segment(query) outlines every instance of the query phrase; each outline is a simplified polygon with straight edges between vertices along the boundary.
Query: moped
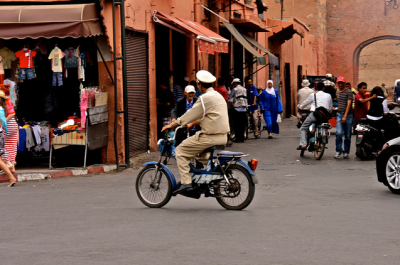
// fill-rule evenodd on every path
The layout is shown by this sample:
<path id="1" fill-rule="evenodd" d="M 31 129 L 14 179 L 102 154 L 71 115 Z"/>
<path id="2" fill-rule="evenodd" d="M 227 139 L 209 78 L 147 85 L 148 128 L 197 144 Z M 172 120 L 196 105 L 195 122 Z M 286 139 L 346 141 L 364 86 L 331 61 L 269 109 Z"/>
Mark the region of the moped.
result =
<path id="1" fill-rule="evenodd" d="M 205 169 L 201 168 L 196 168 L 200 163 L 190 163 L 190 172 L 192 176 L 193 191 L 188 192 L 181 194 L 187 197 L 199 199 L 203 193 L 205 197 L 214 197 L 221 206 L 229 210 L 241 210 L 247 207 L 253 200 L 255 193 L 255 186 L 258 182 L 255 172 L 258 162 L 255 158 L 248 162 L 244 161 L 242 158 L 248 156 L 241 152 L 219 151 L 215 157 L 213 151 L 225 149 L 223 145 L 221 146 L 214 146 L 206 150 L 210 155 Z M 160 157 L 158 161 L 145 163 L 143 168 L 139 173 L 136 180 L 136 191 L 138 196 L 142 203 L 151 208 L 160 208 L 168 203 L 173 195 L 173 191 L 179 188 L 180 184 L 176 180 L 174 175 L 168 167 L 162 163 L 164 157 L 171 157 L 176 159 L 175 148 L 174 144 L 176 132 L 183 127 L 178 127 L 174 132 L 166 133 L 163 139 L 160 139 L 157 144 L 160 153 Z"/>
<path id="2" fill-rule="evenodd" d="M 309 130 L 307 134 L 307 150 L 310 152 L 314 152 L 314 157 L 316 160 L 320 160 L 323 156 L 325 149 L 327 149 L 326 145 L 328 144 L 328 140 L 330 137 L 330 131 L 331 127 L 330 123 L 323 123 L 321 124 L 312 124 L 309 128 Z M 302 150 L 300 154 L 301 157 L 303 157 L 306 150 Z"/>

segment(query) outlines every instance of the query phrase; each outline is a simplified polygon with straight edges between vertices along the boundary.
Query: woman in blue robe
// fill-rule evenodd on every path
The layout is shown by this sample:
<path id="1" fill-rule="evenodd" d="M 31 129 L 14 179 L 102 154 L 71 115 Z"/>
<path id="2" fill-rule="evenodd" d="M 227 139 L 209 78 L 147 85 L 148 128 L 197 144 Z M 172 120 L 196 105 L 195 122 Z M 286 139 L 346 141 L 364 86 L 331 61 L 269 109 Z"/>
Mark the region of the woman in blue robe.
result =
<path id="1" fill-rule="evenodd" d="M 268 80 L 267 83 L 267 87 L 261 94 L 259 98 L 259 102 L 265 121 L 267 125 L 267 129 L 269 134 L 268 139 L 274 138 L 272 137 L 272 133 L 279 134 L 279 126 L 277 122 L 278 113 L 279 114 L 283 112 L 282 105 L 279 98 L 278 92 L 273 86 L 273 80 Z"/>

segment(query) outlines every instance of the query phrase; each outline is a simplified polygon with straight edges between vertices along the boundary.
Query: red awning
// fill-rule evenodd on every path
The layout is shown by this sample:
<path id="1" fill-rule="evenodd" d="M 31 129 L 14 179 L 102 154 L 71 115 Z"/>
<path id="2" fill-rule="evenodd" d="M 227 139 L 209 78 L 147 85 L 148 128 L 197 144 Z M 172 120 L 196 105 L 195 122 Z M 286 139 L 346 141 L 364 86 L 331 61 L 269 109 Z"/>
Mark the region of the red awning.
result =
<path id="1" fill-rule="evenodd" d="M 216 41 L 215 46 L 215 51 L 217 52 L 228 53 L 229 49 L 229 40 L 226 39 L 204 26 L 196 22 L 191 21 L 178 18 L 178 19 L 182 21 L 191 27 L 201 32 L 208 37 L 213 40 Z"/>
<path id="2" fill-rule="evenodd" d="M 67 37 L 88 37 L 102 34 L 102 30 L 96 8 L 96 4 L 74 4 L 70 5 L 47 5 L 25 6 L 0 6 L 0 38 L 7 39 L 16 38 L 21 39 L 28 38 L 37 38 L 42 37 L 47 38 L 58 37 L 62 38 Z"/>
<path id="3" fill-rule="evenodd" d="M 158 23 L 171 28 L 181 33 L 193 38 L 192 35 L 196 35 L 194 39 L 198 42 L 199 52 L 205 52 L 213 55 L 215 51 L 228 53 L 228 46 L 229 41 L 216 33 L 203 26 L 198 23 L 180 18 L 170 16 L 159 11 L 153 11 L 153 18 L 154 22 Z"/>

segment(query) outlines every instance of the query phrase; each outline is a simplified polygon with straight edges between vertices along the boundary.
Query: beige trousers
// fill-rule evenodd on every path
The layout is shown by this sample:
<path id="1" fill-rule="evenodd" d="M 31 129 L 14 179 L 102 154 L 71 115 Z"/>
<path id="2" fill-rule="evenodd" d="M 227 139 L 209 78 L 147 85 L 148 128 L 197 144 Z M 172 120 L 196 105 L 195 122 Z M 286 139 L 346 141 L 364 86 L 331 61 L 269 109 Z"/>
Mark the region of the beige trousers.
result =
<path id="1" fill-rule="evenodd" d="M 256 110 L 252 112 L 251 115 L 252 117 L 251 118 L 253 119 L 254 129 L 254 133 L 259 133 L 258 123 L 260 118 L 258 116 L 259 111 L 257 110 Z"/>
<path id="2" fill-rule="evenodd" d="M 191 174 L 189 173 L 190 169 L 189 165 L 190 159 L 197 156 L 201 153 L 206 149 L 216 145 L 225 145 L 226 143 L 227 135 L 225 134 L 208 135 L 197 132 L 194 136 L 190 137 L 185 140 L 177 147 L 176 152 L 177 163 L 178 167 L 181 177 L 181 184 L 184 185 L 191 184 L 192 182 Z"/>

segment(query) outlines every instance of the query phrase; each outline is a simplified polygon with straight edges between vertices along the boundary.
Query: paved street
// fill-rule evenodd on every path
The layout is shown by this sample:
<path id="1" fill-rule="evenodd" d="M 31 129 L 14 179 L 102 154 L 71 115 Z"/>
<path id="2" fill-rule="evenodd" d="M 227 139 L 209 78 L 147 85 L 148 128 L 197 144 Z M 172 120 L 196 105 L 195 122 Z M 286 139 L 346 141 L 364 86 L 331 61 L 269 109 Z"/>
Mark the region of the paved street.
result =
<path id="1" fill-rule="evenodd" d="M 134 180 L 138 171 L 130 169 L 120 173 L 56 179 L 34 182 L 19 183 L 15 188 L 7 188 L 5 183 L 0 185 L 1 211 L 0 264 L 385 264 L 398 264 L 400 256 L 399 198 L 376 180 L 375 161 L 362 162 L 355 158 L 353 147 L 350 160 L 334 160 L 334 136 L 330 139 L 329 148 L 321 161 L 316 161 L 310 152 L 303 159 L 295 149 L 298 145 L 299 136 L 294 120 L 283 122 L 281 135 L 271 140 L 266 139 L 266 132 L 259 141 L 252 138 L 243 144 L 234 144 L 229 150 L 244 151 L 259 159 L 258 176 L 259 182 L 254 201 L 247 209 L 238 212 L 225 210 L 212 198 L 195 200 L 179 196 L 174 198 L 163 209 L 150 209 L 141 204 L 134 191 Z M 176 166 L 171 166 L 173 172 L 177 173 Z"/>

